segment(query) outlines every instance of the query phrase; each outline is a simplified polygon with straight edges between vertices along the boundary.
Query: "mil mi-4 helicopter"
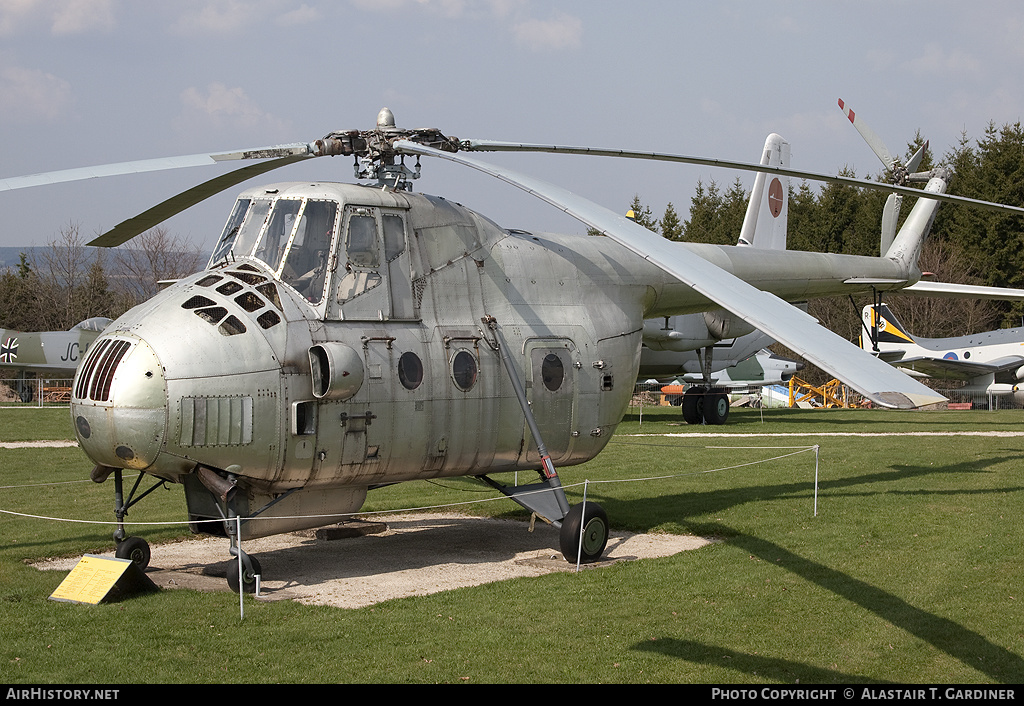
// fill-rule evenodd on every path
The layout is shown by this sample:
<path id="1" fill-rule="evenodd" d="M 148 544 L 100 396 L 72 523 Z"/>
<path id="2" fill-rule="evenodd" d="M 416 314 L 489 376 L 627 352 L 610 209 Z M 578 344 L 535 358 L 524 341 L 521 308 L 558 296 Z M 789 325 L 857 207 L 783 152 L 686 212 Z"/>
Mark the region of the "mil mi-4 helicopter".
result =
<path id="1" fill-rule="evenodd" d="M 916 258 L 940 200 L 963 201 L 945 194 L 949 174 L 937 169 L 922 190 L 792 171 L 788 175 L 886 189 L 920 197 L 884 257 L 868 257 L 670 242 L 624 217 L 554 185 L 467 156 L 467 152 L 508 150 L 582 153 L 705 164 L 761 171 L 766 167 L 674 155 L 458 139 L 434 129 L 400 130 L 386 108 L 372 130 L 334 132 L 312 143 L 131 163 L 0 181 L 0 190 L 95 176 L 216 163 L 227 159 L 260 160 L 187 191 L 97 237 L 92 245 L 115 246 L 204 198 L 282 165 L 327 155 L 353 156 L 356 178 L 368 184 L 289 182 L 249 188 L 239 195 L 205 270 L 179 280 L 109 325 L 76 371 L 70 412 L 81 448 L 95 464 L 93 481 L 114 476 L 117 554 L 145 567 L 151 550 L 140 537 L 126 537 L 122 523 L 144 475 L 182 485 L 194 530 L 226 534 L 241 567 L 233 587 L 252 591 L 261 566 L 241 549 L 241 540 L 335 523 L 358 510 L 373 488 L 409 480 L 473 475 L 560 528 L 560 547 L 567 561 L 596 561 L 605 551 L 608 517 L 594 501 L 570 507 L 556 468 L 590 461 L 605 447 L 627 408 L 637 375 L 645 319 L 702 312 L 710 334 L 721 340 L 759 329 L 846 382 L 881 407 L 907 408 L 937 403 L 945 398 L 819 325 L 788 301 L 906 287 L 920 279 Z M 511 231 L 450 200 L 411 191 L 424 156 L 450 160 L 524 189 L 597 230 L 600 236 Z M 527 469 L 539 473 L 535 483 L 509 486 L 495 475 Z M 126 499 L 123 471 L 142 471 Z"/>

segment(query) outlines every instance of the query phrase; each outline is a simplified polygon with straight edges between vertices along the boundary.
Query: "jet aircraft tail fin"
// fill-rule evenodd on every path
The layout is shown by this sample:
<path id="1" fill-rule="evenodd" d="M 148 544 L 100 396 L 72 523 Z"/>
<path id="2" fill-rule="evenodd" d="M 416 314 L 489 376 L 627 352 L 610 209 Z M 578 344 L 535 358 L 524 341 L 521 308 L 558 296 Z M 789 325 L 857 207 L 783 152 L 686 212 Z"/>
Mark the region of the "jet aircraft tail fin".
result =
<path id="1" fill-rule="evenodd" d="M 869 337 L 862 337 L 862 348 L 869 351 L 875 350 L 878 343 L 895 344 L 915 344 L 914 338 L 896 318 L 884 303 L 877 305 L 866 305 L 862 311 L 865 326 L 870 335 Z"/>
<path id="2" fill-rule="evenodd" d="M 789 177 L 769 174 L 760 171 L 756 176 L 739 238 L 738 244 L 768 249 L 785 250 L 787 243 L 787 233 Z M 778 134 L 772 133 L 766 140 L 762 158 L 760 163 L 765 166 L 789 168 L 790 144 Z"/>

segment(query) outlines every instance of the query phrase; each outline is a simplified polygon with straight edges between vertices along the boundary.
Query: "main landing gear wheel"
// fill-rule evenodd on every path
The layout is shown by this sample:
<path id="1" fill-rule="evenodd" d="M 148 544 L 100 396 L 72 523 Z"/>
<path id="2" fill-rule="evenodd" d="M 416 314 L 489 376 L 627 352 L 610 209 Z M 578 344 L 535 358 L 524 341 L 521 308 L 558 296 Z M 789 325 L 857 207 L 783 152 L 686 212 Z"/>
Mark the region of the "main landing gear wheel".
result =
<path id="1" fill-rule="evenodd" d="M 151 551 L 147 542 L 143 539 L 139 537 L 128 537 L 118 543 L 115 550 L 115 557 L 123 559 L 128 559 L 133 563 L 141 570 L 145 571 L 150 562 L 151 556 Z"/>
<path id="2" fill-rule="evenodd" d="M 730 408 L 730 404 L 727 394 L 717 390 L 712 390 L 712 392 L 707 398 L 704 405 L 704 418 L 706 423 L 712 425 L 720 425 L 725 423 L 729 415 Z"/>
<path id="3" fill-rule="evenodd" d="M 682 405 L 682 414 L 685 422 L 689 424 L 701 424 L 718 425 L 725 424 L 729 415 L 730 407 L 728 396 L 721 388 L 692 387 L 684 393 Z"/>
<path id="4" fill-rule="evenodd" d="M 253 556 L 247 555 L 243 557 L 242 578 L 242 586 L 245 593 L 255 593 L 256 589 L 256 575 L 262 575 L 262 569 L 259 561 Z M 230 588 L 235 593 L 239 593 L 239 574 L 238 569 L 237 558 L 229 563 L 227 574 L 227 581 Z"/>
<path id="5" fill-rule="evenodd" d="M 707 392 L 706 388 L 700 387 L 692 387 L 685 391 L 682 401 L 682 414 L 685 422 L 689 424 L 698 424 L 702 423 L 704 416 L 705 394 Z"/>
<path id="6" fill-rule="evenodd" d="M 576 563 L 578 556 L 581 563 L 589 563 L 599 560 L 605 549 L 608 538 L 608 522 L 606 513 L 597 503 L 587 502 L 572 507 L 562 522 L 560 533 L 560 548 L 565 559 L 571 563 Z"/>

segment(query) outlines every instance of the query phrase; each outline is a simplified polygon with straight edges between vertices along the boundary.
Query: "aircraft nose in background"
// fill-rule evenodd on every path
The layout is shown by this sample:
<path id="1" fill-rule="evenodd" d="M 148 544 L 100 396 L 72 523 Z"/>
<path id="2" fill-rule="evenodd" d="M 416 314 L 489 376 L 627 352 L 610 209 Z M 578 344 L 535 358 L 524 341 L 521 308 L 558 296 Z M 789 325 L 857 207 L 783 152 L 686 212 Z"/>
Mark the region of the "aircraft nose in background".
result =
<path id="1" fill-rule="evenodd" d="M 72 414 L 80 446 L 95 463 L 108 467 L 141 470 L 152 465 L 159 453 L 166 429 L 166 383 L 160 362 L 152 347 L 145 341 L 131 334 L 120 333 L 99 338 L 92 346 L 86 359 L 77 371 L 73 387 Z"/>

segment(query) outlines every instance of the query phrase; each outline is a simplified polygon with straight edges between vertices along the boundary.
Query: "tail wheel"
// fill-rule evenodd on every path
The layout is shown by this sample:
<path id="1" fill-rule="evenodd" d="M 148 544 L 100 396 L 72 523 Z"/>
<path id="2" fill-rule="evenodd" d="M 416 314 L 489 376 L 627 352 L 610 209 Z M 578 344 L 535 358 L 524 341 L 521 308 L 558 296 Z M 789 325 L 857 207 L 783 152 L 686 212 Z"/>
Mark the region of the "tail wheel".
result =
<path id="1" fill-rule="evenodd" d="M 262 569 L 258 560 L 254 556 L 247 555 L 243 559 L 241 586 L 245 593 L 255 593 L 256 589 L 256 575 L 262 575 Z M 227 581 L 230 588 L 235 593 L 239 593 L 239 574 L 236 560 L 229 563 L 227 573 Z"/>
<path id="2" fill-rule="evenodd" d="M 578 557 L 580 562 L 587 563 L 599 560 L 605 549 L 608 538 L 608 522 L 606 513 L 600 505 L 592 502 L 586 502 L 574 506 L 562 521 L 560 533 L 560 548 L 565 559 L 571 563 L 576 563 Z"/>

